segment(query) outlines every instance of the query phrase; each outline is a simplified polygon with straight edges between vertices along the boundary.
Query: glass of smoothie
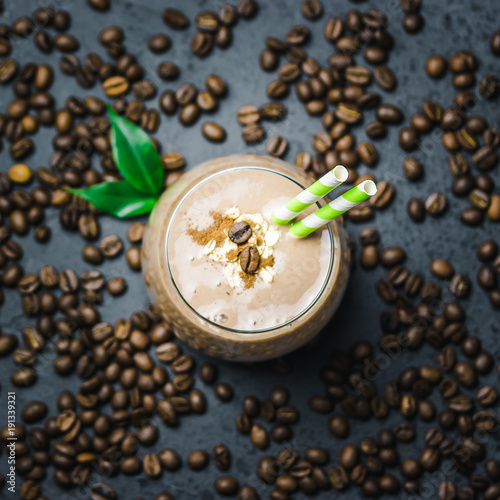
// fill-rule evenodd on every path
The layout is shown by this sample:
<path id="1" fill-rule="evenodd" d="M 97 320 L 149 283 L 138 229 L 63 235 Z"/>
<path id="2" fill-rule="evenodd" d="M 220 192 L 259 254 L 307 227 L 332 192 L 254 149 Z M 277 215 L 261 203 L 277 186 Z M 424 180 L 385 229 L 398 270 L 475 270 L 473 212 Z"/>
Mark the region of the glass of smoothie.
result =
<path id="1" fill-rule="evenodd" d="M 314 179 L 298 168 L 271 157 L 247 154 L 227 156 L 208 161 L 188 171 L 162 195 L 151 214 L 143 241 L 142 258 L 144 278 L 151 300 L 178 337 L 193 347 L 215 357 L 238 361 L 257 361 L 281 356 L 305 344 L 321 331 L 334 314 L 344 293 L 349 273 L 349 253 L 346 234 L 341 222 L 334 220 L 305 238 L 298 239 L 288 233 L 289 226 L 277 226 L 270 221 L 273 212 L 312 183 Z M 327 202 L 323 200 L 307 209 L 299 218 L 310 213 Z"/>

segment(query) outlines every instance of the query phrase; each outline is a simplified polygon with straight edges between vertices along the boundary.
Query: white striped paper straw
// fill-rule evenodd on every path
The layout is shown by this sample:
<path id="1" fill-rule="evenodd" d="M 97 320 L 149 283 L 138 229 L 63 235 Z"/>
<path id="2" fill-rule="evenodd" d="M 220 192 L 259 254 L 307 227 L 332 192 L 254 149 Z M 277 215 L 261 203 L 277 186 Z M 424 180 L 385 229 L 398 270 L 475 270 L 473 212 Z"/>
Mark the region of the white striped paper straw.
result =
<path id="1" fill-rule="evenodd" d="M 289 231 L 292 235 L 301 238 L 310 234 L 330 221 L 338 217 L 354 207 L 365 201 L 370 197 L 377 193 L 377 188 L 375 183 L 371 180 L 367 180 L 354 187 L 334 200 L 303 219 L 292 225 Z"/>
<path id="2" fill-rule="evenodd" d="M 278 209 L 273 213 L 272 220 L 275 224 L 282 225 L 286 225 L 300 213 L 347 180 L 348 176 L 348 171 L 344 166 L 338 165 L 318 180 L 287 203 Z"/>

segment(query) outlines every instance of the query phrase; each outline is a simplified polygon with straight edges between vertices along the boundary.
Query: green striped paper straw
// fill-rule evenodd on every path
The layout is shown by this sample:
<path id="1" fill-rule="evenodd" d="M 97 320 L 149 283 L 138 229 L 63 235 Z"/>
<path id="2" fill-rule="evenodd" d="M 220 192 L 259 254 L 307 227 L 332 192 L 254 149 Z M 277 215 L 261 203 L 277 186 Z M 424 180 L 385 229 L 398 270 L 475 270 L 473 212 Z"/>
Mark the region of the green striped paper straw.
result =
<path id="1" fill-rule="evenodd" d="M 344 166 L 338 165 L 294 198 L 274 212 L 272 216 L 272 220 L 275 224 L 282 225 L 286 225 L 301 212 L 313 204 L 347 180 L 348 176 L 348 171 Z"/>
<path id="2" fill-rule="evenodd" d="M 301 238 L 310 234 L 330 221 L 338 217 L 367 199 L 377 193 L 377 188 L 375 183 L 370 180 L 366 180 L 338 197 L 328 204 L 301 220 L 291 226 L 289 233 L 296 237 Z"/>

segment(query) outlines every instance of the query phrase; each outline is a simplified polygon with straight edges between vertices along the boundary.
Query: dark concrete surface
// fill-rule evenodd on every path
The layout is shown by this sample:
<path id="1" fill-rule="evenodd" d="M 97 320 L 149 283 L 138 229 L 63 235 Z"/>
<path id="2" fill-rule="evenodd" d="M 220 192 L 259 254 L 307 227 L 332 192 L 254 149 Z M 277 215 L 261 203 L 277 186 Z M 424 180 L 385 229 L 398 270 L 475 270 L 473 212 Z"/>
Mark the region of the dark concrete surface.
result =
<path id="1" fill-rule="evenodd" d="M 406 118 L 420 110 L 423 99 L 431 98 L 450 106 L 453 95 L 450 75 L 433 82 L 424 73 L 425 58 L 436 51 L 448 57 L 461 48 L 473 50 L 480 60 L 478 75 L 498 72 L 499 62 L 488 50 L 490 33 L 499 28 L 500 4 L 493 0 L 422 1 L 425 27 L 419 35 L 410 36 L 401 29 L 402 12 L 396 0 L 369 1 L 357 5 L 346 0 L 324 1 L 325 13 L 321 21 L 309 22 L 300 15 L 300 0 L 262 0 L 258 17 L 251 21 L 240 20 L 233 32 L 235 41 L 227 51 L 216 50 L 204 60 L 191 56 L 189 42 L 196 29 L 192 26 L 184 32 L 173 32 L 162 23 L 161 12 L 167 5 L 180 7 L 192 21 L 199 9 L 219 9 L 222 0 L 164 0 L 134 1 L 112 0 L 112 10 L 101 15 L 91 10 L 84 1 L 5 0 L 5 11 L 0 17 L 0 22 L 10 22 L 48 3 L 66 9 L 73 16 L 71 32 L 81 41 L 80 56 L 91 50 L 106 55 L 96 38 L 102 28 L 117 23 L 125 28 L 127 50 L 136 54 L 151 76 L 161 60 L 172 60 L 181 67 L 180 81 L 168 84 L 157 80 L 160 92 L 188 80 L 202 88 L 206 76 L 213 71 L 227 80 L 230 91 L 213 118 L 228 130 L 228 139 L 221 145 L 210 144 L 201 137 L 200 129 L 205 117 L 189 130 L 181 127 L 175 117 L 164 117 L 156 137 L 162 142 L 164 151 L 180 151 L 191 167 L 208 158 L 236 152 L 265 152 L 265 143 L 251 148 L 243 143 L 234 115 L 241 104 L 264 104 L 266 84 L 276 76 L 258 71 L 258 57 L 267 35 L 283 37 L 292 25 L 304 22 L 314 33 L 306 50 L 324 64 L 333 49 L 323 38 L 323 22 L 332 15 L 344 15 L 349 9 L 375 7 L 389 13 L 389 30 L 397 42 L 388 62 L 400 81 L 395 93 L 382 92 L 385 101 L 403 108 Z M 372 272 L 354 271 L 342 306 L 316 345 L 303 349 L 289 357 L 294 369 L 288 376 L 275 373 L 268 365 L 245 366 L 219 362 L 220 380 L 229 382 L 236 388 L 234 401 L 224 404 L 215 399 L 211 388 L 196 383 L 208 395 L 208 414 L 183 418 L 178 429 L 161 427 L 161 439 L 152 447 L 139 449 L 138 456 L 167 447 L 178 449 L 184 460 L 191 451 L 200 448 L 210 450 L 219 440 L 227 444 L 233 453 L 232 473 L 243 483 L 260 485 L 254 474 L 260 456 L 277 453 L 281 447 L 275 444 L 263 454 L 251 445 L 248 437 L 237 434 L 233 423 L 245 395 L 252 394 L 264 399 L 273 387 L 283 384 L 292 390 L 291 403 L 301 410 L 301 421 L 295 426 L 293 446 L 323 445 L 331 450 L 333 466 L 344 442 L 333 438 L 327 428 L 328 417 L 310 412 L 307 403 L 309 395 L 324 393 L 318 372 L 332 348 L 348 349 L 355 340 L 366 339 L 376 342 L 381 334 L 378 316 L 386 307 L 375 294 L 374 283 L 385 273 L 380 269 Z M 450 197 L 450 208 L 444 217 L 415 225 L 406 217 L 405 204 L 412 195 L 424 198 L 438 188 L 449 196 L 452 178 L 447 167 L 445 151 L 429 137 L 417 153 L 426 167 L 425 180 L 411 185 L 401 174 L 402 153 L 397 144 L 397 128 L 391 128 L 387 137 L 375 143 L 381 160 L 373 172 L 379 180 L 390 180 L 397 188 L 397 195 L 389 209 L 377 213 L 374 223 L 382 233 L 382 246 L 401 245 L 408 249 L 408 267 L 429 277 L 429 263 L 437 257 L 450 259 L 456 270 L 470 275 L 474 282 L 472 293 L 463 303 L 468 313 L 467 329 L 479 337 L 498 362 L 500 351 L 498 339 L 500 315 L 492 310 L 483 291 L 475 284 L 474 275 L 478 266 L 475 251 L 478 242 L 498 235 L 498 226 L 488 223 L 474 229 L 459 225 L 458 216 L 466 201 Z M 108 480 L 123 500 L 140 496 L 151 500 L 158 491 L 168 490 L 181 500 L 217 498 L 211 485 L 219 473 L 212 463 L 205 471 L 194 473 L 185 466 L 176 474 L 164 472 L 159 480 L 148 479 L 144 474 L 130 478 L 121 475 Z M 49 211 L 46 219 L 54 234 L 48 245 L 38 245 L 31 234 L 20 239 L 26 251 L 22 263 L 28 272 L 36 272 L 44 264 L 53 264 L 60 269 L 70 266 L 79 272 L 90 268 L 79 256 L 85 240 L 60 229 L 56 211 Z M 319 119 L 309 117 L 293 94 L 285 100 L 289 113 L 285 122 L 265 125 L 269 136 L 280 134 L 291 143 L 286 159 L 292 162 L 297 152 L 310 149 L 311 136 L 322 128 Z M 106 277 L 125 276 L 130 288 L 122 299 L 107 298 L 102 313 L 103 319 L 111 322 L 149 304 L 140 274 L 130 272 L 123 257 L 100 266 Z M 75 374 L 61 379 L 52 370 L 53 351 L 44 353 L 37 384 L 30 389 L 16 389 L 18 415 L 28 401 L 36 397 L 47 402 L 51 415 L 57 414 L 56 397 L 61 389 L 77 389 L 80 382 Z M 390 363 L 377 379 L 380 388 L 406 366 L 436 363 L 437 352 L 427 346 L 415 352 L 405 352 Z M 18 294 L 7 291 L 6 301 L 0 310 L 2 331 L 20 334 L 21 328 L 34 322 L 22 315 Z M 79 87 L 72 78 L 57 72 L 52 91 L 61 107 L 69 94 L 104 96 L 99 85 L 89 91 Z M 54 129 L 42 129 L 35 137 L 36 151 L 26 162 L 33 168 L 48 164 Z M 59 54 L 41 55 L 30 40 L 17 43 L 13 54 L 21 63 L 46 61 L 58 67 Z M 379 429 L 402 420 L 394 411 L 386 421 L 354 422 L 349 442 L 376 435 Z M 8 377 L 15 365 L 10 357 L 1 360 L 0 426 L 6 423 L 6 392 L 13 389 Z M 148 38 L 159 31 L 170 34 L 174 44 L 166 55 L 154 55 L 146 49 Z M 88 493 L 64 493 L 54 485 L 50 468 L 41 489 L 47 498 L 88 498 Z M 472 113 L 484 115 L 492 125 L 499 126 L 498 101 L 480 102 Z M 102 235 L 116 233 L 125 238 L 128 223 L 102 216 Z M 417 456 L 423 448 L 424 425 L 417 423 L 419 434 L 415 443 L 398 447 L 402 456 Z M 317 498 L 363 498 L 361 491 L 352 487 L 344 493 L 330 492 L 318 494 Z M 486 443 L 490 456 L 500 456 L 499 433 L 487 436 Z M 10 87 L 0 88 L 0 112 L 4 112 L 13 95 Z M 6 148 L 0 154 L 0 169 L 5 172 L 12 163 Z M 496 372 L 481 378 L 481 384 L 499 384 Z M 348 230 L 354 238 L 363 226 L 350 224 Z M 461 485 L 466 479 L 456 473 L 447 478 Z M 186 348 L 200 364 L 208 358 Z M 364 138 L 363 126 L 353 129 L 358 141 Z M 0 457 L 0 472 L 6 473 L 5 452 Z M 431 398 L 442 408 L 441 396 L 434 391 Z M 1 499 L 16 498 L 5 489 L 0 494 Z M 267 498 L 271 488 L 262 486 L 262 498 Z M 498 165 L 491 175 L 499 182 Z M 369 111 L 365 123 L 373 118 Z"/>

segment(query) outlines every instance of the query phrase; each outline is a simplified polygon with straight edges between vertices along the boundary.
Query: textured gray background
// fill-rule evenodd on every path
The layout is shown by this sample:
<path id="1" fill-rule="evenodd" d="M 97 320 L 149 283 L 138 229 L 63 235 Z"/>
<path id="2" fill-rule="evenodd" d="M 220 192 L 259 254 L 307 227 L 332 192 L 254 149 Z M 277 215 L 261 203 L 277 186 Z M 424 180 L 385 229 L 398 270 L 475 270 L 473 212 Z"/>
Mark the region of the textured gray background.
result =
<path id="1" fill-rule="evenodd" d="M 406 118 L 420 110 L 424 98 L 438 99 L 444 106 L 452 103 L 451 76 L 436 82 L 425 77 L 424 58 L 437 51 L 448 57 L 460 49 L 471 49 L 481 58 L 478 75 L 498 71 L 498 63 L 488 50 L 488 39 L 500 22 L 500 4 L 495 1 L 423 1 L 424 31 L 411 37 L 401 29 L 402 12 L 396 0 L 369 1 L 357 5 L 344 0 L 325 1 L 325 14 L 319 22 L 308 22 L 300 15 L 299 0 L 262 1 L 258 17 L 251 21 L 240 20 L 233 32 L 234 41 L 229 51 L 216 50 L 203 61 L 190 55 L 189 42 L 196 29 L 192 26 L 184 32 L 173 32 L 162 23 L 161 12 L 167 5 L 180 7 L 192 21 L 200 9 L 219 9 L 222 0 L 114 1 L 111 11 L 101 15 L 91 10 L 84 1 L 5 0 L 6 8 L 0 22 L 10 22 L 42 5 L 53 4 L 68 10 L 73 16 L 71 32 L 81 41 L 80 56 L 91 50 L 106 55 L 96 38 L 102 28 L 115 23 L 125 27 L 127 50 L 136 54 L 153 79 L 158 62 L 171 59 L 181 67 L 180 81 L 169 84 L 157 81 L 160 92 L 188 80 L 202 88 L 206 76 L 213 71 L 226 79 L 231 90 L 213 118 L 228 130 L 228 140 L 222 145 L 212 145 L 202 138 L 200 130 L 204 117 L 191 129 L 182 128 L 175 117 L 163 117 L 157 136 L 166 151 L 181 151 L 190 167 L 208 158 L 236 152 L 265 152 L 265 143 L 251 148 L 243 144 L 234 115 L 241 104 L 264 104 L 266 84 L 276 76 L 258 71 L 258 57 L 267 35 L 283 37 L 291 26 L 302 22 L 312 28 L 313 38 L 306 49 L 323 64 L 333 51 L 322 35 L 324 22 L 330 15 L 344 15 L 349 9 L 375 7 L 389 14 L 389 30 L 397 42 L 388 62 L 400 81 L 396 92 L 384 94 L 384 101 L 403 107 Z M 306 399 L 312 394 L 323 394 L 324 387 L 317 374 L 332 348 L 348 349 L 355 340 L 366 339 L 376 342 L 380 335 L 378 315 L 385 307 L 375 294 L 374 284 L 384 273 L 381 269 L 371 272 L 354 271 L 342 307 L 317 343 L 290 356 L 294 368 L 290 375 L 275 374 L 268 365 L 243 366 L 218 362 L 221 381 L 229 381 L 235 388 L 235 399 L 226 405 L 213 398 L 212 388 L 204 388 L 210 406 L 207 415 L 184 417 L 178 429 L 161 428 L 161 440 L 150 449 L 140 448 L 139 455 L 168 446 L 178 449 L 183 458 L 198 447 L 210 450 L 218 440 L 228 444 L 234 456 L 231 471 L 242 483 L 259 484 L 254 474 L 261 453 L 251 446 L 248 437 L 238 435 L 233 425 L 243 397 L 251 393 L 263 399 L 278 384 L 293 388 L 291 402 L 301 410 L 301 421 L 294 427 L 296 448 L 320 444 L 332 450 L 333 464 L 344 441 L 334 439 L 327 430 L 328 417 L 309 412 Z M 498 227 L 488 223 L 479 228 L 466 228 L 458 223 L 459 213 L 467 201 L 450 198 L 451 205 L 445 217 L 435 220 L 428 217 L 422 225 L 411 224 L 404 209 L 410 196 L 425 197 L 437 188 L 450 195 L 451 175 L 447 169 L 445 151 L 428 137 L 418 153 L 427 169 L 424 181 L 412 185 L 401 176 L 402 151 L 397 147 L 397 128 L 391 128 L 386 139 L 375 142 L 381 158 L 374 172 L 378 180 L 389 180 L 398 188 L 395 200 L 388 210 L 377 213 L 375 223 L 382 235 L 382 245 L 402 245 L 408 249 L 408 267 L 429 277 L 429 262 L 436 257 L 449 258 L 457 270 L 473 277 L 478 266 L 475 250 L 478 241 L 498 235 Z M 149 499 L 164 488 L 182 500 L 216 498 L 211 486 L 218 472 L 212 464 L 205 471 L 194 473 L 184 466 L 178 474 L 165 473 L 156 481 L 143 476 L 128 478 L 121 476 L 109 480 L 123 500 L 141 496 Z M 26 251 L 22 263 L 28 272 L 36 272 L 44 263 L 81 271 L 90 267 L 79 258 L 84 242 L 79 236 L 60 231 L 55 210 L 47 212 L 47 222 L 54 232 L 50 245 L 35 244 L 32 234 L 20 239 Z M 281 134 L 291 142 L 286 159 L 292 162 L 298 151 L 310 151 L 311 136 L 322 128 L 319 119 L 309 117 L 293 94 L 285 101 L 290 112 L 285 122 L 266 126 L 268 135 Z M 122 299 L 107 298 L 102 314 L 108 322 L 128 315 L 134 310 L 146 307 L 148 302 L 140 274 L 130 272 L 123 257 L 99 266 L 108 278 L 118 275 L 125 276 L 130 288 Z M 493 312 L 483 292 L 475 285 L 465 304 L 468 315 L 468 327 L 499 360 L 498 313 Z M 39 369 L 39 381 L 33 388 L 17 391 L 18 413 L 29 399 L 43 398 L 50 407 L 50 414 L 56 414 L 56 394 L 64 388 L 78 389 L 78 377 L 56 378 L 52 368 L 53 353 L 47 352 Z M 436 362 L 437 351 L 426 347 L 416 352 L 405 352 L 378 377 L 379 386 L 396 377 L 402 367 Z M 3 332 L 18 332 L 31 321 L 22 316 L 18 294 L 7 293 L 6 303 L 0 311 Z M 103 96 L 99 85 L 89 91 L 80 88 L 74 80 L 58 72 L 52 91 L 61 107 L 69 94 Z M 48 163 L 54 129 L 44 129 L 35 137 L 36 151 L 26 162 L 33 168 Z M 45 60 L 57 67 L 59 54 L 41 55 L 30 40 L 17 43 L 13 55 L 22 63 Z M 353 423 L 350 440 L 357 441 L 401 420 L 395 413 L 385 422 Z M 151 33 L 168 32 L 174 43 L 167 55 L 152 55 L 145 46 Z M 8 377 L 14 366 L 10 358 L 1 360 L 0 426 L 5 423 L 6 392 L 12 388 Z M 108 217 L 101 217 L 102 235 L 117 233 L 125 239 L 127 224 Z M 492 125 L 498 126 L 498 102 L 480 102 L 474 112 L 485 116 Z M 423 425 L 417 424 L 420 431 L 416 443 L 399 447 L 402 456 L 417 456 L 423 447 Z M 346 493 L 321 493 L 317 498 L 362 498 L 361 490 L 352 488 Z M 43 484 L 43 494 L 52 500 L 61 493 L 53 484 L 50 472 Z M 10 87 L 0 88 L 0 111 L 4 111 L 12 96 Z M 498 434 L 487 437 L 490 455 L 500 454 Z M 6 171 L 12 162 L 5 150 L 0 155 L 0 168 Z M 363 126 L 353 130 L 358 140 L 364 139 Z M 496 373 L 480 381 L 498 384 Z M 361 226 L 349 225 L 350 235 L 356 236 Z M 0 471 L 6 473 L 5 454 L 0 459 Z M 186 348 L 201 363 L 207 358 Z M 276 454 L 281 447 L 273 443 L 268 453 Z M 262 498 L 267 498 L 269 487 L 262 488 Z M 499 181 L 498 166 L 491 174 Z M 435 390 L 432 399 L 441 405 Z M 1 498 L 10 498 L 5 488 Z M 373 120 L 369 112 L 364 123 Z"/>

